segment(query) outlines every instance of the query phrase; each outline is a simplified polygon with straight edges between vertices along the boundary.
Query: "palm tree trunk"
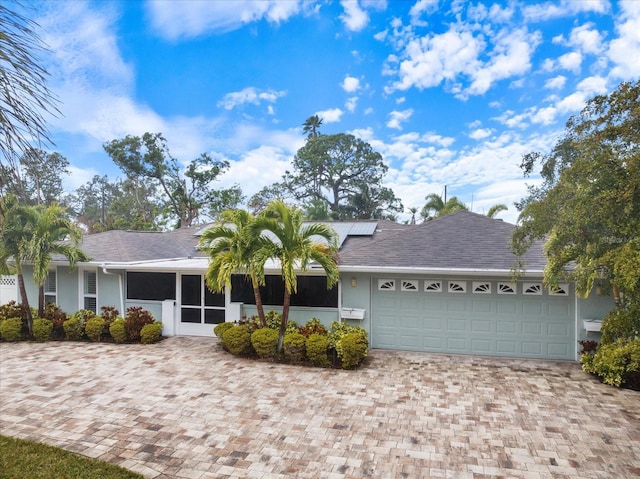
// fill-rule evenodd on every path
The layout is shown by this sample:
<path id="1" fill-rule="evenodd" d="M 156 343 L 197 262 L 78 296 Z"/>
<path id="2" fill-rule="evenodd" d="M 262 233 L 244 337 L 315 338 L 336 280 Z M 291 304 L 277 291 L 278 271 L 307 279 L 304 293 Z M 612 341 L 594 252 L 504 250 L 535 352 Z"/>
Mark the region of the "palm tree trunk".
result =
<path id="1" fill-rule="evenodd" d="M 42 285 L 39 285 L 38 298 L 38 317 L 41 318 L 43 317 L 45 304 L 44 285 L 40 284 Z"/>
<path id="2" fill-rule="evenodd" d="M 257 278 L 253 274 L 251 278 L 252 279 L 252 283 L 254 295 L 255 300 L 259 318 L 262 328 L 267 327 L 263 305 L 261 298 L 261 295 Z"/>
<path id="3" fill-rule="evenodd" d="M 23 274 L 21 272 L 17 275 L 18 277 L 18 281 L 21 300 L 23 318 L 26 322 L 26 323 L 30 337 L 33 332 L 33 319 L 27 295 Z"/>
<path id="4" fill-rule="evenodd" d="M 290 306 L 290 302 L 291 294 L 285 286 L 284 300 L 283 303 L 283 309 L 280 327 L 278 345 L 278 352 L 282 353 L 283 349 L 284 339 L 288 318 Z"/>

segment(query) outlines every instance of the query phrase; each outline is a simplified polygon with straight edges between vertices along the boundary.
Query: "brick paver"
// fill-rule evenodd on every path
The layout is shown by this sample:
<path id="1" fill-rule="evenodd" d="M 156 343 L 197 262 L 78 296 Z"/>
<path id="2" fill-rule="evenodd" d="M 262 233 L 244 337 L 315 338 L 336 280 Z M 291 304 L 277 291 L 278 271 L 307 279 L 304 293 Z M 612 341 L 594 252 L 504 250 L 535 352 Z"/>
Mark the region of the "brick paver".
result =
<path id="1" fill-rule="evenodd" d="M 127 467 L 150 478 L 365 478 L 511 478 L 534 479 L 559 478 L 628 478 L 640 476 L 640 393 L 605 386 L 581 371 L 578 363 L 457 356 L 373 350 L 366 366 L 356 371 L 315 369 L 234 358 L 220 350 L 216 339 L 173 337 L 152 346 L 60 342 L 0 344 L 0 433 L 35 440 Z"/>

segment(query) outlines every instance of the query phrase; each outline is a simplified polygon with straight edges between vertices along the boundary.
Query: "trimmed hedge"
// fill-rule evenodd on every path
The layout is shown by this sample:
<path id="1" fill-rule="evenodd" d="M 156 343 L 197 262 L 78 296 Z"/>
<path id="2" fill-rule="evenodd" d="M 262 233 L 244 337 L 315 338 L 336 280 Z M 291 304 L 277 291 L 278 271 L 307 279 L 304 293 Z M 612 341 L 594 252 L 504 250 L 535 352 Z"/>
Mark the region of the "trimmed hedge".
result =
<path id="1" fill-rule="evenodd" d="M 33 335 L 35 340 L 41 342 L 47 341 L 50 339 L 53 329 L 53 321 L 43 318 L 37 318 L 33 320 Z"/>
<path id="2" fill-rule="evenodd" d="M 222 338 L 224 332 L 233 327 L 234 327 L 234 324 L 230 322 L 224 322 L 216 325 L 213 329 L 214 334 L 219 338 Z"/>
<path id="3" fill-rule="evenodd" d="M 251 342 L 251 335 L 245 326 L 235 326 L 225 331 L 222 337 L 223 343 L 227 350 L 232 354 L 240 356 L 248 356 L 252 355 L 254 351 Z"/>
<path id="4" fill-rule="evenodd" d="M 100 316 L 95 316 L 88 319 L 85 324 L 85 334 L 91 341 L 96 342 L 100 341 L 105 328 L 105 320 Z"/>
<path id="5" fill-rule="evenodd" d="M 305 344 L 306 348 L 306 355 L 308 360 L 313 364 L 319 366 L 328 366 L 330 363 L 328 359 L 327 353 L 329 346 L 329 341 L 326 335 L 314 333 L 308 337 Z"/>
<path id="6" fill-rule="evenodd" d="M 640 337 L 632 340 L 621 339 L 613 343 L 601 345 L 593 355 L 586 353 L 581 356 L 582 369 L 601 378 L 604 383 L 618 387 L 626 387 L 640 391 Z"/>
<path id="7" fill-rule="evenodd" d="M 284 338 L 283 347 L 284 356 L 288 361 L 297 363 L 303 361 L 306 356 L 305 347 L 306 337 L 297 332 L 285 334 Z"/>
<path id="8" fill-rule="evenodd" d="M 143 326 L 140 332 L 140 338 L 142 344 L 150 344 L 158 342 L 161 338 L 162 328 L 162 322 L 156 322 L 151 324 L 147 324 Z"/>
<path id="9" fill-rule="evenodd" d="M 277 356 L 277 349 L 279 334 L 277 330 L 268 327 L 266 328 L 262 328 L 255 331 L 251 334 L 251 343 L 257 355 L 263 358 L 273 358 Z"/>
<path id="10" fill-rule="evenodd" d="M 109 331 L 113 339 L 117 343 L 122 343 L 126 342 L 127 338 L 125 324 L 125 318 L 119 317 L 112 321 L 110 328 L 109 326 Z"/>
<path id="11" fill-rule="evenodd" d="M 5 341 L 12 342 L 19 341 L 22 337 L 22 319 L 19 317 L 13 317 L 15 318 L 10 318 L 0 321 L 0 334 Z"/>

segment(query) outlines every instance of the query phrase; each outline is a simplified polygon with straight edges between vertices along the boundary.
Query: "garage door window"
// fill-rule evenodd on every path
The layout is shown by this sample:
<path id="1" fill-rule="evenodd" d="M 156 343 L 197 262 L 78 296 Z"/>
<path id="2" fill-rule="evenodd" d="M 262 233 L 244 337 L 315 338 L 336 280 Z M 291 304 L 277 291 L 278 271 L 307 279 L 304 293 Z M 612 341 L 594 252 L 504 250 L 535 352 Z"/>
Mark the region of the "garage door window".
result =
<path id="1" fill-rule="evenodd" d="M 526 295 L 542 295 L 542 284 L 540 283 L 523 283 L 523 294 Z"/>
<path id="2" fill-rule="evenodd" d="M 516 287 L 515 283 L 509 283 L 499 282 L 498 284 L 497 291 L 498 289 L 498 294 L 516 294 Z"/>
<path id="3" fill-rule="evenodd" d="M 426 280 L 424 286 L 424 291 L 427 292 L 442 292 L 442 282 L 440 281 L 436 281 Z"/>
<path id="4" fill-rule="evenodd" d="M 559 283 L 557 287 L 553 288 L 550 288 L 549 293 L 550 295 L 555 296 L 568 296 L 569 292 L 569 284 L 567 283 Z"/>
<path id="5" fill-rule="evenodd" d="M 418 291 L 418 280 L 402 280 L 401 285 L 401 291 Z"/>
<path id="6" fill-rule="evenodd" d="M 448 284 L 448 292 L 453 293 L 466 293 L 466 285 L 467 287 L 466 281 L 449 281 Z"/>
<path id="7" fill-rule="evenodd" d="M 378 282 L 378 290 L 392 290 L 394 291 L 396 289 L 395 284 L 395 280 L 391 279 L 379 279 Z"/>
<path id="8" fill-rule="evenodd" d="M 490 294 L 491 292 L 491 283 L 487 282 L 473 282 L 473 293 L 478 294 Z"/>

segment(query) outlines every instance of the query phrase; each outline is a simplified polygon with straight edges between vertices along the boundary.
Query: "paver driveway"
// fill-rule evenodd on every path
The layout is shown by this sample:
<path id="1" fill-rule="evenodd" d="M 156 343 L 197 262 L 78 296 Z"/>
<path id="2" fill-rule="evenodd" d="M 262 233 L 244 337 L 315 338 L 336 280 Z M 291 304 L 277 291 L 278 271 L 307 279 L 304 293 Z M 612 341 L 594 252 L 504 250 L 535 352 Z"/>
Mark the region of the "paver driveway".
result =
<path id="1" fill-rule="evenodd" d="M 295 477 L 314 478 L 413 478 L 426 477 L 475 478 L 494 477 L 539 478 L 564 477 L 601 478 L 639 477 L 640 473 L 640 392 L 610 388 L 585 375 L 575 363 L 454 356 L 372 350 L 367 367 L 357 371 L 323 370 L 237 359 L 222 352 L 216 339 L 173 337 L 153 346 L 73 343 L 24 343 L 0 345 L 0 433 L 37 440 L 124 466 L 152 478 Z"/>

